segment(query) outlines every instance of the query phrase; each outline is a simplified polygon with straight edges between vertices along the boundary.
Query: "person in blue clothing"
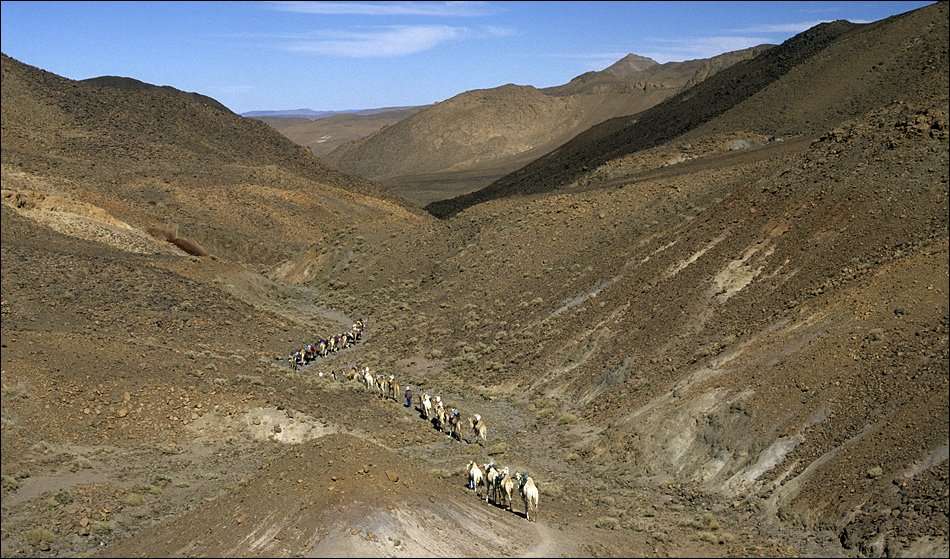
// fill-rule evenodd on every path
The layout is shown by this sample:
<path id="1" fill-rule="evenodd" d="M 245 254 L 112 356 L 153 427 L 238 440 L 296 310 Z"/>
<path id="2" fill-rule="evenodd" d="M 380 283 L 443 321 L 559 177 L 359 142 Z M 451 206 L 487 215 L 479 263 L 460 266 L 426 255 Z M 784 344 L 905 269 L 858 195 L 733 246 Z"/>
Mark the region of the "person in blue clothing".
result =
<path id="1" fill-rule="evenodd" d="M 405 394 L 406 399 L 407 403 L 406 402 L 406 407 L 411 407 L 412 403 L 412 399 L 411 388 L 408 384 L 406 387 Z"/>

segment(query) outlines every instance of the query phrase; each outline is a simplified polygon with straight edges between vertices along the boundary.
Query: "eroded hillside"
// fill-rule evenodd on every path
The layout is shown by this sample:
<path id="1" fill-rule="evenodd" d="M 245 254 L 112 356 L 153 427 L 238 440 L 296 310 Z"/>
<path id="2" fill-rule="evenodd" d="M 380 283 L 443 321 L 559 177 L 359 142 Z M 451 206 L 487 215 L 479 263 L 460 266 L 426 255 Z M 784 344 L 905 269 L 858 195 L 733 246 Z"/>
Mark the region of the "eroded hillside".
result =
<path id="1" fill-rule="evenodd" d="M 702 99 L 723 92 L 722 82 L 691 89 L 685 106 L 714 106 L 712 113 L 669 114 L 680 130 L 619 151 L 630 122 L 614 120 L 577 138 L 556 154 L 506 178 L 504 194 L 457 206 L 440 221 L 368 195 L 375 186 L 328 171 L 280 137 L 245 162 L 243 137 L 191 135 L 194 152 L 173 165 L 164 128 L 137 136 L 127 157 L 122 129 L 90 128 L 81 117 L 111 94 L 3 62 L 3 555 L 53 556 L 96 551 L 106 556 L 345 555 L 796 556 L 944 556 L 948 538 L 948 330 L 948 188 L 947 3 L 943 3 L 861 27 L 842 22 L 812 30 L 747 62 L 757 80 L 729 99 Z M 411 405 L 345 378 L 355 365 L 368 368 L 488 421 L 490 442 L 483 447 L 466 431 L 457 441 L 422 418 L 418 392 Z M 465 465 L 491 461 L 537 478 L 543 506 L 537 522 L 528 522 L 516 495 L 511 509 L 484 501 L 466 487 Z M 216 244 L 210 256 L 187 255 L 145 233 L 152 222 L 206 223 L 213 235 L 192 224 L 175 236 L 196 239 L 241 238 L 244 247 L 281 245 L 270 261 Z M 357 345 L 295 372 L 285 362 L 289 350 L 360 318 L 368 329 Z M 161 100 L 152 92 L 131 92 L 142 109 Z M 182 99 L 182 113 L 200 122 L 202 110 Z M 160 164 L 130 163 L 154 151 Z M 275 207 L 293 217 L 275 223 Z M 337 190 L 320 173 L 343 181 Z"/>
<path id="2" fill-rule="evenodd" d="M 361 139 L 342 145 L 325 156 L 326 162 L 342 171 L 382 182 L 391 189 L 422 204 L 455 196 L 459 188 L 465 193 L 475 190 L 545 154 L 586 129 L 611 118 L 638 113 L 724 69 L 769 49 L 768 45 L 728 53 L 708 59 L 662 64 L 630 55 L 603 71 L 587 73 L 561 86 L 542 89 L 511 84 L 491 89 L 469 91 L 429 107 Z M 437 196 L 431 192 L 433 186 L 449 195 Z"/>

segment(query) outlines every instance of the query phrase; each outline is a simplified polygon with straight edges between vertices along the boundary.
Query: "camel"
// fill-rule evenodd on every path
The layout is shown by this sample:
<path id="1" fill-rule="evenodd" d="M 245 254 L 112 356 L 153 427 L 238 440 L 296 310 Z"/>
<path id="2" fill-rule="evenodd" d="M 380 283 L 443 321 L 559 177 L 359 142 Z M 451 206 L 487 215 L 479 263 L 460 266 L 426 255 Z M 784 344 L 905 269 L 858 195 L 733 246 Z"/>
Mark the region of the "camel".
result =
<path id="1" fill-rule="evenodd" d="M 441 404 L 441 402 L 437 400 L 435 408 L 434 417 L 433 421 L 436 428 L 440 431 L 444 432 L 446 423 L 448 420 L 447 414 L 444 408 Z"/>
<path id="2" fill-rule="evenodd" d="M 433 409 L 431 400 L 427 392 L 420 389 L 419 394 L 422 402 L 423 410 L 424 415 L 425 419 L 431 421 L 433 417 Z"/>
<path id="3" fill-rule="evenodd" d="M 387 395 L 395 401 L 396 401 L 399 393 L 399 385 L 397 381 L 395 381 L 394 376 L 390 374 L 388 384 L 388 390 Z"/>
<path id="4" fill-rule="evenodd" d="M 529 521 L 536 521 L 537 512 L 538 508 L 539 494 L 537 487 L 530 475 L 526 471 L 524 476 L 520 473 L 516 473 L 516 477 L 519 482 L 519 491 L 525 506 L 525 518 Z"/>
<path id="5" fill-rule="evenodd" d="M 450 427 L 450 436 L 456 439 L 461 443 L 461 424 L 462 420 L 457 410 L 453 410 L 453 412 L 447 416 L 447 421 Z"/>
<path id="6" fill-rule="evenodd" d="M 487 442 L 487 428 L 480 415 L 476 414 L 473 418 L 469 418 L 470 427 L 473 431 L 476 439 L 483 447 Z"/>
<path id="7" fill-rule="evenodd" d="M 467 467 L 469 482 L 468 487 L 474 490 L 476 496 L 478 496 L 478 488 L 480 485 L 484 485 L 484 477 L 481 470 L 475 461 L 471 461 Z"/>
<path id="8" fill-rule="evenodd" d="M 375 388 L 379 397 L 383 398 L 387 395 L 388 391 L 388 387 L 389 383 L 383 375 L 377 375 L 375 382 Z"/>
<path id="9" fill-rule="evenodd" d="M 495 484 L 499 471 L 494 466 L 493 462 L 488 464 L 483 465 L 482 469 L 485 471 L 485 501 L 489 502 L 490 499 L 494 504 L 495 500 Z"/>
<path id="10" fill-rule="evenodd" d="M 512 509 L 511 496 L 514 482 L 509 474 L 509 469 L 506 465 L 501 471 L 495 479 L 496 506 L 500 501 L 501 507 L 511 511 Z"/>

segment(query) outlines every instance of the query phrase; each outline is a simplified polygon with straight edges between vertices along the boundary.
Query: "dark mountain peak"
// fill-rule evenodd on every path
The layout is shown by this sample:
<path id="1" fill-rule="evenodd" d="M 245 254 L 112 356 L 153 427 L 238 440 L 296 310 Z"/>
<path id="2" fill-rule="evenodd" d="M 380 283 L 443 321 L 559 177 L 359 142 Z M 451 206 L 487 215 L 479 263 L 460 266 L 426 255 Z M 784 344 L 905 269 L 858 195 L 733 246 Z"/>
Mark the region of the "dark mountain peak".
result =
<path id="1" fill-rule="evenodd" d="M 133 78 L 116 76 L 102 76 L 78 81 L 100 87 L 108 87 L 131 91 L 148 91 L 199 102 L 226 113 L 233 113 L 227 107 L 211 97 L 192 92 L 185 92 L 169 86 L 157 86 Z"/>

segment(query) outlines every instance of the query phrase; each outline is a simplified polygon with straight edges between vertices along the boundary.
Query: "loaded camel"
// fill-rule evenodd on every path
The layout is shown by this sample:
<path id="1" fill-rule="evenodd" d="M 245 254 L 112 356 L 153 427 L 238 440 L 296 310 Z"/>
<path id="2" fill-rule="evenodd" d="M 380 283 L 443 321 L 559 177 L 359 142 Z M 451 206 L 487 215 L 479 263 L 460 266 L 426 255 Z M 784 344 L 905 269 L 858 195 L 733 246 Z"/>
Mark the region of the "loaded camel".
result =
<path id="1" fill-rule="evenodd" d="M 447 416 L 447 421 L 450 427 L 450 436 L 461 442 L 462 439 L 461 434 L 461 426 L 462 420 L 458 410 L 453 410 L 453 412 Z"/>
<path id="2" fill-rule="evenodd" d="M 499 471 L 494 466 L 493 462 L 486 464 L 482 466 L 485 473 L 485 501 L 494 503 L 496 499 L 495 492 L 495 484 Z"/>
<path id="3" fill-rule="evenodd" d="M 509 511 L 512 511 L 512 501 L 511 499 L 514 482 L 509 474 L 509 469 L 506 465 L 498 475 L 495 480 L 496 487 L 495 491 L 496 497 L 496 505 L 500 502 L 501 506 Z"/>
<path id="4" fill-rule="evenodd" d="M 525 518 L 529 521 L 536 521 L 538 507 L 539 495 L 538 488 L 526 470 L 524 476 L 517 472 L 516 477 L 519 482 L 519 491 L 525 506 Z"/>
<path id="5" fill-rule="evenodd" d="M 473 430 L 476 440 L 483 446 L 487 443 L 487 428 L 485 424 L 482 420 L 480 414 L 475 414 L 475 416 L 469 419 L 470 428 Z"/>

